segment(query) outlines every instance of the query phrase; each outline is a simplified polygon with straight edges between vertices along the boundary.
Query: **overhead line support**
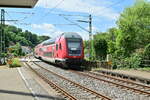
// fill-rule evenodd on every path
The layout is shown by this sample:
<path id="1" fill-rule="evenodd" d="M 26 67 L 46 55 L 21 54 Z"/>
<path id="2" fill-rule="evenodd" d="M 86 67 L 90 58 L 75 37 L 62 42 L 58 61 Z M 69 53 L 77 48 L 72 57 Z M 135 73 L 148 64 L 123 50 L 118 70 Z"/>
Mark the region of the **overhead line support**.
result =
<path id="1" fill-rule="evenodd" d="M 5 42 L 5 35 L 4 31 L 5 23 L 5 13 L 4 9 L 1 9 L 1 25 L 0 29 L 1 27 L 0 32 L 0 64 L 5 64 L 5 54 L 3 53 L 6 53 Z"/>

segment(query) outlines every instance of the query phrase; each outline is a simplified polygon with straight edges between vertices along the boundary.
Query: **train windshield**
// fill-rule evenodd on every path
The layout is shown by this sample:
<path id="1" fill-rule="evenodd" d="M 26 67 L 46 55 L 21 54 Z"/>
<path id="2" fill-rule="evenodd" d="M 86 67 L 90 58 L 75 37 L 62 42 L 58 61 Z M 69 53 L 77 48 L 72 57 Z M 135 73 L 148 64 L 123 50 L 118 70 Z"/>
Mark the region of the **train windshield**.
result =
<path id="1" fill-rule="evenodd" d="M 70 50 L 75 50 L 80 48 L 80 42 L 68 42 L 68 48 L 72 49 Z"/>
<path id="2" fill-rule="evenodd" d="M 80 56 L 81 52 L 81 42 L 82 44 L 81 39 L 69 39 L 67 40 L 68 46 L 69 56 Z"/>

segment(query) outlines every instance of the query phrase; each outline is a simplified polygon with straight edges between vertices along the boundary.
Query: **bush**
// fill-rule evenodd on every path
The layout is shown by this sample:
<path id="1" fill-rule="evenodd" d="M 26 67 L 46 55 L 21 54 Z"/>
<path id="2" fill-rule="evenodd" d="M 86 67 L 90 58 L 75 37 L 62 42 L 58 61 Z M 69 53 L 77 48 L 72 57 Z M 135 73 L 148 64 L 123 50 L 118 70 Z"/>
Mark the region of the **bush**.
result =
<path id="1" fill-rule="evenodd" d="M 141 63 L 141 58 L 142 60 L 141 55 L 137 54 L 133 54 L 130 58 L 129 56 L 129 59 L 127 59 L 128 64 L 127 62 L 127 67 L 132 68 L 139 68 Z"/>
<path id="2" fill-rule="evenodd" d="M 113 69 L 120 68 L 135 68 L 135 69 L 140 67 L 141 62 L 142 58 L 140 54 L 136 53 L 134 55 L 133 53 L 130 57 L 122 58 L 118 59 L 120 58 L 115 58 L 111 61 L 113 61 Z"/>
<path id="3" fill-rule="evenodd" d="M 18 58 L 13 58 L 9 60 L 8 63 L 10 68 L 19 67 L 21 67 L 21 63 Z"/>
<path id="4" fill-rule="evenodd" d="M 147 45 L 146 46 L 144 50 L 144 58 L 148 60 L 150 60 L 150 43 Z"/>

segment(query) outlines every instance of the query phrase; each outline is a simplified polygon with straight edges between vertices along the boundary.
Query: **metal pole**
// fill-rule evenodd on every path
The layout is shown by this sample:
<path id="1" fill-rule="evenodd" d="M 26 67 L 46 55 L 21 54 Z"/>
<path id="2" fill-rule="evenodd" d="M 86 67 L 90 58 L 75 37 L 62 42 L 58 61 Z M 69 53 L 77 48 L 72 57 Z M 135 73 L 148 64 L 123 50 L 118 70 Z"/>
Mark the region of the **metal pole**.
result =
<path id="1" fill-rule="evenodd" d="M 3 51 L 5 54 L 5 35 L 4 31 L 5 23 L 5 12 L 3 8 L 2 11 L 2 19 L 1 23 L 2 27 L 2 33 L 3 37 L 2 35 L 3 39 Z"/>
<path id="2" fill-rule="evenodd" d="M 92 18 L 90 13 L 89 18 L 89 58 L 91 61 L 92 55 L 92 53 L 91 55 L 92 51 Z"/>
<path id="3" fill-rule="evenodd" d="M 2 60 L 4 61 L 0 63 L 5 64 L 5 55 L 2 54 L 6 53 L 5 50 L 6 52 L 5 45 L 5 35 L 4 31 L 5 21 L 5 13 L 4 9 L 1 9 L 1 29 L 0 34 L 1 32 L 0 36 L 0 40 L 1 44 L 0 42 L 1 46 L 1 50 L 0 51 L 1 55 L 0 56 L 1 56 L 0 60 Z"/>
<path id="4" fill-rule="evenodd" d="M 0 27 L 1 28 L 0 31 L 0 58 L 1 60 L 2 48 L 2 24 Z M 2 16 L 2 12 L 1 11 L 1 16 Z M 2 21 L 2 17 L 1 18 Z"/>

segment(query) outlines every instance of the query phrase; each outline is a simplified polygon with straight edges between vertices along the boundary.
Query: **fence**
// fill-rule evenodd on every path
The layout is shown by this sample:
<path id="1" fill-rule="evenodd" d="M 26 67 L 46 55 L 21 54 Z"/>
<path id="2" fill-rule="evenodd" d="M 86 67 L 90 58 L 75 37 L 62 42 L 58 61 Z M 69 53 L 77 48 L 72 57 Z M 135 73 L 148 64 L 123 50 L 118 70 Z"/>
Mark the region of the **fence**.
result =
<path id="1" fill-rule="evenodd" d="M 150 67 L 150 60 L 142 60 L 140 66 L 145 67 Z"/>
<path id="2" fill-rule="evenodd" d="M 90 68 L 99 68 L 112 69 L 112 64 L 111 66 L 112 62 L 100 61 L 84 61 L 83 64 L 83 66 Z"/>

